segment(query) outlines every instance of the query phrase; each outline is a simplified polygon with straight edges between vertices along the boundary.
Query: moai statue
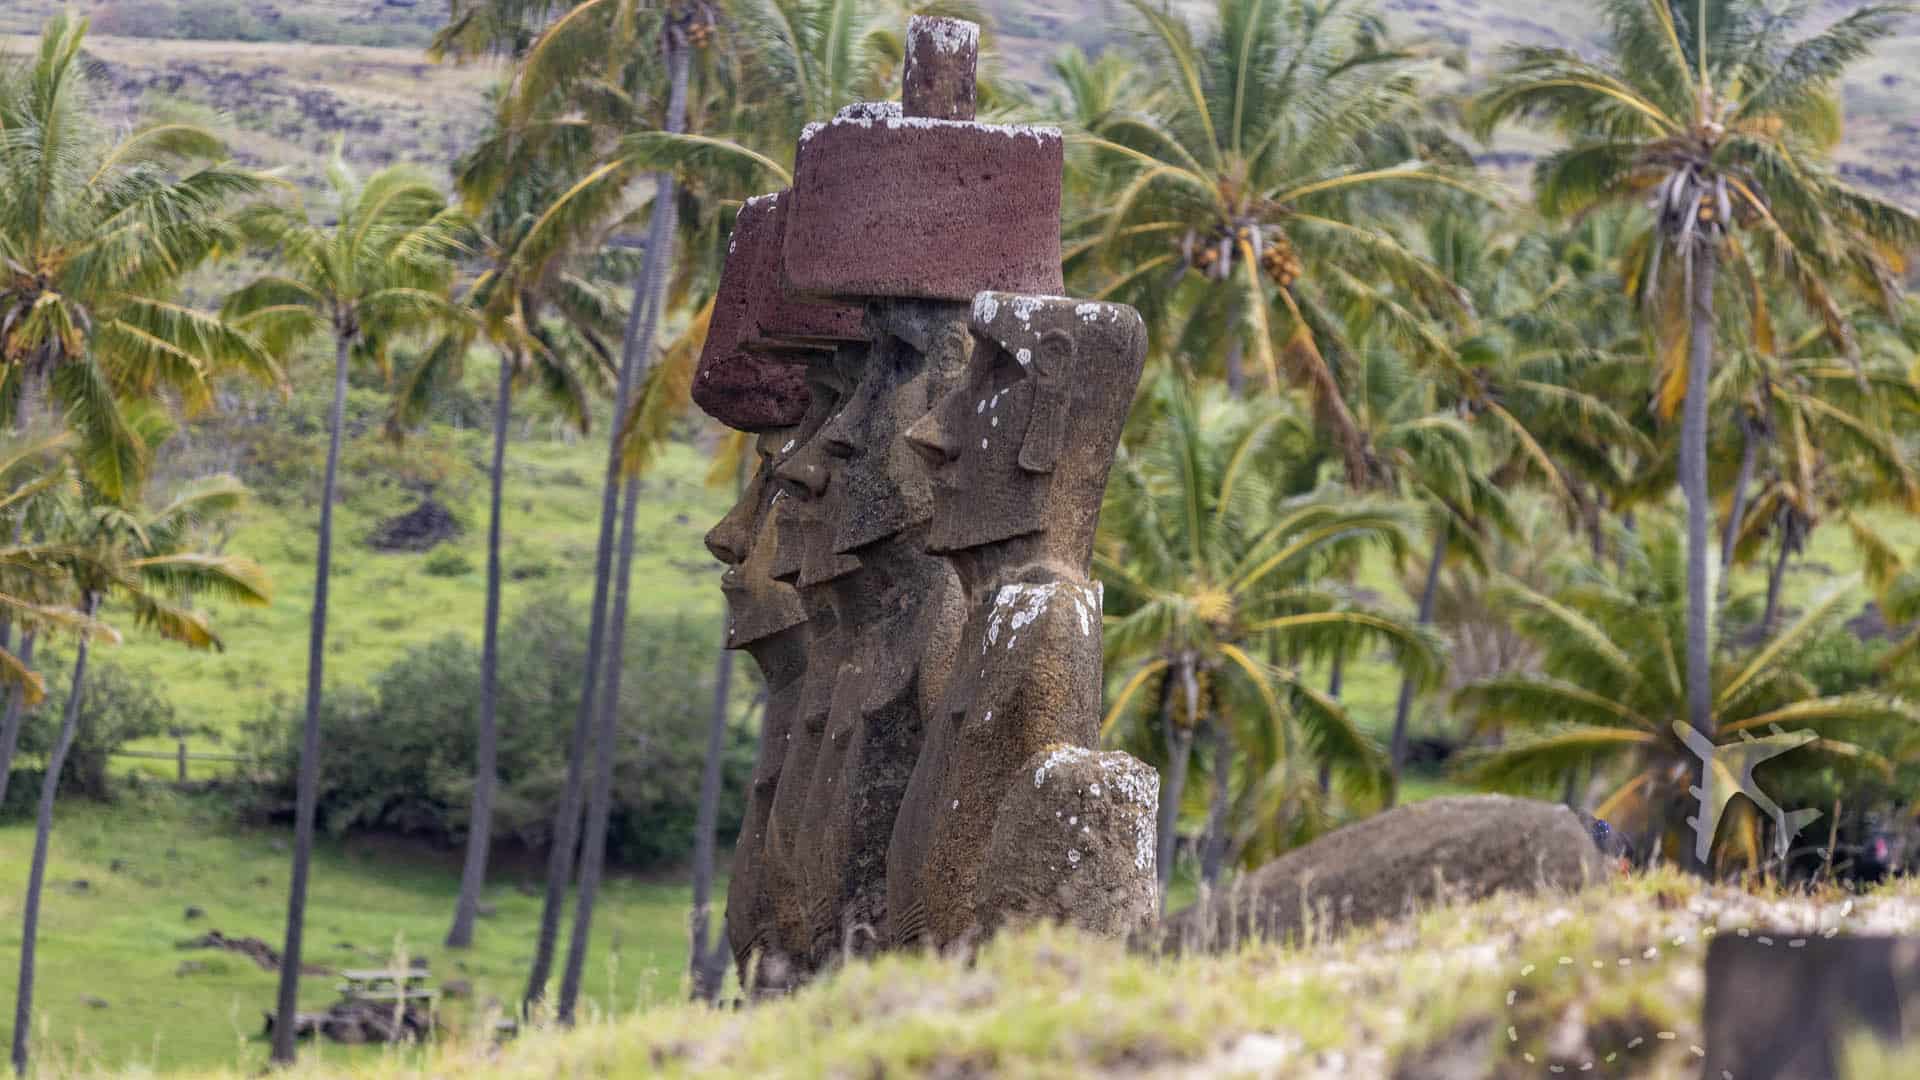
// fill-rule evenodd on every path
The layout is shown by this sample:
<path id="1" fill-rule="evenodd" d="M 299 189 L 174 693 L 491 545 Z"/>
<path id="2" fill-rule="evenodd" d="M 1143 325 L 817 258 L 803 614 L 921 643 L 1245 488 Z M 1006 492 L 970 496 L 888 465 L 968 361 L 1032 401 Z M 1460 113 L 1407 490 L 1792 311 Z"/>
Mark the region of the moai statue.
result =
<path id="1" fill-rule="evenodd" d="M 733 509 L 708 536 L 709 550 L 729 567 L 721 581 L 729 612 L 728 644 L 753 655 L 766 681 L 768 697 L 755 770 L 729 884 L 727 927 L 740 978 L 754 993 L 785 989 L 811 971 L 804 910 L 791 903 L 799 894 L 790 838 L 797 802 L 781 817 L 778 802 L 810 686 L 811 655 L 833 619 L 814 619 L 791 583 L 801 544 L 790 519 L 805 516 L 773 477 L 779 466 L 811 438 L 840 400 L 836 386 L 808 378 L 805 362 L 843 341 L 864 339 L 859 307 L 792 302 L 779 287 L 780 197 L 750 199 L 738 216 L 710 330 L 695 378 L 693 397 L 705 410 L 730 426 L 757 433 L 758 468 Z M 799 785 L 788 779 L 783 789 L 804 791 L 805 765 Z"/>
<path id="2" fill-rule="evenodd" d="M 902 103 L 857 105 L 804 132 L 784 247 L 787 284 L 800 294 L 866 302 L 872 344 L 844 410 L 821 431 L 822 452 L 841 458 L 825 500 L 838 524 L 833 550 L 858 557 L 863 569 L 836 582 L 850 639 L 827 736 L 817 761 L 808 820 L 824 820 L 813 859 L 824 915 L 815 921 L 829 949 L 910 939 L 924 907 L 919 901 L 917 860 L 893 857 L 896 809 L 908 798 L 929 720 L 942 700 L 966 612 L 952 564 L 926 551 L 935 500 L 926 468 L 901 436 L 963 377 L 973 346 L 969 325 L 970 300 L 982 288 L 1056 292 L 1060 286 L 1059 216 L 1062 146 L 1058 131 L 974 122 L 977 27 L 958 20 L 916 17 L 909 23 Z"/>
<path id="3" fill-rule="evenodd" d="M 967 940 L 1013 918 L 1055 919 L 1110 934 L 1128 933 L 1155 910 L 1154 835 L 1159 783 L 1155 772 L 1123 753 L 1096 754 L 1102 690 L 1101 591 L 1089 577 L 1092 549 L 1105 483 L 1146 354 L 1145 325 L 1130 307 L 1055 297 L 983 292 L 972 303 L 972 329 L 977 340 L 967 378 L 908 432 L 934 471 L 936 506 L 929 547 L 954 561 L 967 591 L 968 621 L 942 715 L 921 762 L 934 795 L 925 846 L 926 937 L 939 948 Z"/>

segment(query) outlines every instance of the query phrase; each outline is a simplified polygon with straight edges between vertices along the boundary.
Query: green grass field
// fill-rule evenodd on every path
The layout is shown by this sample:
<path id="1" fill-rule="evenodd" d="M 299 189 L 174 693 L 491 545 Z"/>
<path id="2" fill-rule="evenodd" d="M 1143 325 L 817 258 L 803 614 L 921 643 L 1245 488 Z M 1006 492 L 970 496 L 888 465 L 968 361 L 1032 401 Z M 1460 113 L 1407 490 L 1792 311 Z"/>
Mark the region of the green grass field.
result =
<path id="1" fill-rule="evenodd" d="M 277 696 L 296 700 L 304 687 L 318 505 L 282 508 L 256 502 L 244 511 L 225 551 L 257 559 L 272 576 L 275 596 L 267 609 L 210 604 L 214 624 L 227 640 L 225 652 L 192 653 L 129 629 L 124 643 L 101 654 L 163 683 L 181 721 L 231 734 L 269 712 Z M 484 595 L 486 501 L 483 486 L 463 495 L 440 493 L 465 524 L 464 533 L 424 554 L 378 552 L 365 542 L 382 515 L 404 511 L 411 497 L 350 501 L 338 509 L 326 675 L 330 685 L 364 683 L 411 648 L 453 632 L 478 642 Z M 531 596 L 558 591 L 586 603 L 590 594 L 605 456 L 605 444 L 596 437 L 567 443 L 542 439 L 517 442 L 510 448 L 506 503 L 504 607 L 508 617 Z M 706 486 L 700 450 L 676 443 L 644 483 L 638 518 L 633 600 L 634 614 L 678 612 L 719 617 L 718 566 L 704 550 L 702 536 L 730 505 L 730 492 Z M 458 453 L 484 461 L 484 432 L 457 435 Z M 463 557 L 468 569 L 450 576 L 433 566 L 451 552 Z"/>
<path id="2" fill-rule="evenodd" d="M 154 789 L 109 807 L 78 803 L 59 806 L 40 929 L 35 1017 L 37 1062 L 63 1071 L 190 1068 L 253 1071 L 264 1062 L 263 1011 L 272 1008 L 278 978 L 237 952 L 178 949 L 177 943 L 217 929 L 229 937 L 259 937 L 278 950 L 284 933 L 289 830 L 236 830 L 219 804 Z M 468 980 L 476 991 L 471 1002 L 449 1003 L 445 1018 L 456 1032 L 484 1011 L 490 999 L 519 1000 L 541 904 L 518 867 L 497 872 L 484 898 L 496 914 L 481 921 L 474 949 L 455 955 L 441 948 L 459 880 L 456 854 L 397 848 L 374 840 L 322 841 L 313 865 L 306 960 L 337 970 L 383 966 L 397 951 L 428 958 L 436 981 Z M 584 990 L 594 1010 L 616 1012 L 679 999 L 683 994 L 688 893 L 684 880 L 614 878 L 603 889 Z M 0 1000 L 12 1004 L 21 937 L 21 911 L 34 837 L 30 821 L 0 822 Z M 337 998 L 331 975 L 308 975 L 302 982 L 302 1007 L 321 1008 Z M 321 1045 L 315 1056 L 337 1061 L 378 1051 Z M 185 919 L 188 906 L 204 908 L 204 917 Z M 10 1034 L 12 1008 L 0 1020 Z"/>

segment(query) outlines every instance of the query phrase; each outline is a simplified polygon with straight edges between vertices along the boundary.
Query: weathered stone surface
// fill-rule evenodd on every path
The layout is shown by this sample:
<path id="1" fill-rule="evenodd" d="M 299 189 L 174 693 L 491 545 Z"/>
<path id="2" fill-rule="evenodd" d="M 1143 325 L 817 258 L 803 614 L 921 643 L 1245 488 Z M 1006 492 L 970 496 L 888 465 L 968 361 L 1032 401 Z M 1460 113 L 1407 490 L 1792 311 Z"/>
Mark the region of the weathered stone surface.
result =
<path id="1" fill-rule="evenodd" d="M 919 865 L 917 897 L 904 898 L 901 943 L 955 944 L 981 933 L 984 898 L 999 885 L 987 848 L 1001 801 L 1023 779 L 1025 763 L 1037 753 L 1064 747 L 1092 748 L 1097 741 L 1102 685 L 1100 589 L 1090 578 L 1091 549 L 1101 495 L 1145 356 L 1145 331 L 1131 308 L 1051 297 L 984 293 L 971 304 L 970 327 L 975 342 L 964 382 L 936 403 L 907 434 L 933 473 L 934 515 L 927 546 L 953 560 L 966 591 L 969 617 L 945 699 L 923 755 L 895 837 L 898 863 Z M 1115 891 L 1137 887 L 1133 869 L 1105 885 Z M 1110 862 L 1094 869 L 1120 871 L 1126 868 Z M 1005 873 L 1026 874 L 1024 864 Z"/>
<path id="2" fill-rule="evenodd" d="M 1267 864 L 1207 903 L 1191 907 L 1167 919 L 1160 938 L 1168 948 L 1223 948 L 1251 937 L 1275 940 L 1329 934 L 1395 917 L 1441 900 L 1473 901 L 1501 891 L 1529 893 L 1543 889 L 1575 889 L 1604 880 L 1613 870 L 1577 817 L 1563 805 L 1496 795 L 1434 798 L 1399 807 L 1341 829 Z"/>
<path id="3" fill-rule="evenodd" d="M 1110 936 L 1130 933 L 1155 910 L 1154 839 L 1158 783 L 1151 769 L 1123 754 L 1095 752 L 1101 697 L 1101 594 L 1089 571 L 1100 498 L 1145 355 L 1145 328 L 1131 309 L 1059 298 L 1060 133 L 972 123 L 978 28 L 955 20 L 914 18 L 908 35 L 905 104 L 852 105 L 802 137 L 792 191 L 751 201 L 741 212 L 694 397 L 732 426 L 767 431 L 755 485 L 709 540 L 726 574 L 733 643 L 752 652 L 769 678 L 767 720 L 728 903 L 734 955 L 753 990 L 782 989 L 847 956 L 891 945 L 956 944 L 1015 920 L 1061 920 Z"/>
<path id="4" fill-rule="evenodd" d="M 975 115 L 976 79 L 979 27 L 973 23 L 949 17 L 915 15 L 909 18 L 902 88 L 904 114 L 948 120 L 973 120 Z"/>
<path id="5" fill-rule="evenodd" d="M 749 339 L 758 335 L 750 313 L 756 293 L 764 290 L 765 269 L 779 260 L 773 224 L 774 199 L 768 195 L 749 200 L 739 212 L 705 341 L 692 384 L 691 395 L 697 405 L 724 424 L 741 430 L 758 431 L 793 426 L 804 418 L 808 402 L 804 371 L 790 357 L 748 346 Z"/>
<path id="6" fill-rule="evenodd" d="M 728 645 L 752 654 L 766 682 L 767 700 L 759 747 L 727 896 L 727 933 L 742 983 L 757 991 L 784 987 L 796 968 L 779 939 L 774 900 L 778 879 L 769 859 L 767 836 L 773 798 L 787 750 L 786 736 L 799 703 L 806 666 L 805 610 L 795 590 L 770 574 L 777 557 L 778 521 L 785 501 L 771 479 L 782 448 L 794 446 L 800 427 L 764 433 L 756 443 L 761 464 L 733 509 L 707 534 L 706 543 L 713 555 L 728 566 L 720 584 L 728 605 Z"/>
<path id="7" fill-rule="evenodd" d="M 790 296 L 781 281 L 782 263 L 790 196 L 785 190 L 766 197 L 770 209 L 765 210 L 768 239 L 754 248 L 748 315 L 748 347 L 777 351 L 794 348 L 831 349 L 840 344 L 867 342 L 862 304 L 812 301 Z"/>
<path id="8" fill-rule="evenodd" d="M 1824 1080 L 1841 1077 L 1845 1041 L 1866 1032 L 1888 1043 L 1902 1043 L 1920 1035 L 1920 939 L 1877 937 L 1817 937 L 1784 933 L 1759 936 L 1718 935 L 1707 952 L 1703 1077 L 1730 1075 L 1745 1080 Z"/>
<path id="9" fill-rule="evenodd" d="M 904 297 L 964 302 L 983 289 L 1049 293 L 1061 290 L 1059 230 L 1063 149 L 1057 129 L 998 125 L 907 116 L 874 118 L 846 117 L 807 129 L 796 168 L 785 250 L 785 281 L 795 293 L 820 297 Z"/>
<path id="10" fill-rule="evenodd" d="M 1155 770 L 1125 753 L 1064 745 L 1045 749 L 1023 763 L 1019 780 L 1000 800 L 990 836 L 979 907 L 981 930 L 990 933 L 1005 925 L 1031 921 L 1061 921 L 1107 936 L 1126 937 L 1147 925 L 1158 912 L 1155 846 L 1160 777 Z"/>

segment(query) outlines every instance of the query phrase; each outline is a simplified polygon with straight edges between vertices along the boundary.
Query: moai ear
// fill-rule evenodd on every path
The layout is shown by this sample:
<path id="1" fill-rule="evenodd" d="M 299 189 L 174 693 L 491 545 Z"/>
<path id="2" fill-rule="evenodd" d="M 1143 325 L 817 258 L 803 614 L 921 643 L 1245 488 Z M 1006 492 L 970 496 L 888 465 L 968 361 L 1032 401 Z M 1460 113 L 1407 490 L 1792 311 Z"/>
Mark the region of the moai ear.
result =
<path id="1" fill-rule="evenodd" d="M 1036 473 L 1048 473 L 1054 469 L 1064 435 L 1068 386 L 1075 369 L 1076 347 L 1071 335 L 1059 330 L 1049 330 L 1041 335 L 1031 358 L 1028 376 L 1035 384 L 1028 424 L 1018 461 L 1023 470 Z"/>

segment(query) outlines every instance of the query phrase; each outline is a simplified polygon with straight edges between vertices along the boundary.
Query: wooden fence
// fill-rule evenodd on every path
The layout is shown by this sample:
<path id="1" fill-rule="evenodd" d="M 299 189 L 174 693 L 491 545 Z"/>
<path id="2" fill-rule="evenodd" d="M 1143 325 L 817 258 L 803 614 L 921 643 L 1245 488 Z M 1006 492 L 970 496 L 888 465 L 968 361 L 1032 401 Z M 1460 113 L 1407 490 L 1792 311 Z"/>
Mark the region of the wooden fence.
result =
<path id="1" fill-rule="evenodd" d="M 177 743 L 175 751 L 134 750 L 125 749 L 113 751 L 110 756 L 127 758 L 176 762 L 176 781 L 183 785 L 188 782 L 188 771 L 190 762 L 206 762 L 237 763 L 249 760 L 245 755 L 190 752 L 187 741 L 181 738 Z"/>

